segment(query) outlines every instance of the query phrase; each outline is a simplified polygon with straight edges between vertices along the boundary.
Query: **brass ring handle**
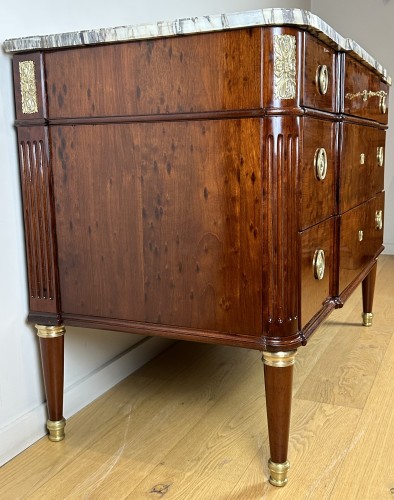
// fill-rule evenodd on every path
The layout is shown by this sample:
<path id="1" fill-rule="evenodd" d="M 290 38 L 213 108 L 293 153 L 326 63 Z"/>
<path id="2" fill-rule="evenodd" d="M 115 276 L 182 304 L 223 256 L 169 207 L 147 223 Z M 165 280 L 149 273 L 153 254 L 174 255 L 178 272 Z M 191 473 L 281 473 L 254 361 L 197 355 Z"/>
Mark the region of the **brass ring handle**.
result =
<path id="1" fill-rule="evenodd" d="M 326 65 L 319 65 L 316 72 L 316 85 L 320 94 L 324 95 L 326 94 L 328 90 L 329 80 L 329 76 L 328 69 Z"/>
<path id="2" fill-rule="evenodd" d="M 379 210 L 375 212 L 375 228 L 379 230 L 382 230 L 383 226 L 383 214 L 382 210 Z"/>
<path id="3" fill-rule="evenodd" d="M 325 148 L 318 148 L 315 153 L 314 160 L 314 162 L 315 176 L 317 180 L 324 180 L 326 176 L 327 172 L 327 154 Z"/>
<path id="4" fill-rule="evenodd" d="M 322 280 L 324 276 L 325 270 L 325 255 L 324 250 L 320 249 L 316 249 L 314 254 L 313 261 L 314 277 L 318 280 Z"/>
<path id="5" fill-rule="evenodd" d="M 377 146 L 377 158 L 378 166 L 383 166 L 384 162 L 384 150 L 383 146 L 379 146 L 378 148 Z"/>

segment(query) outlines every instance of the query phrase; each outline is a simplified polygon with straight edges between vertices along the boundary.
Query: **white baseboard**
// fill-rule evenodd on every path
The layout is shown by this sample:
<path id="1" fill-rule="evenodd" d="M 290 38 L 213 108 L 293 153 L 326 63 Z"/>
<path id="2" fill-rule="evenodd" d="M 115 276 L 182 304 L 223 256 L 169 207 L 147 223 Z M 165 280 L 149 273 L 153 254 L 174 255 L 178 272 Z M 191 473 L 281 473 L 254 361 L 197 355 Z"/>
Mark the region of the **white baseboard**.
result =
<path id="1" fill-rule="evenodd" d="M 119 382 L 142 366 L 170 345 L 173 341 L 156 337 L 147 337 L 98 368 L 82 379 L 65 389 L 64 396 L 64 414 L 66 418 L 71 416 L 104 393 Z M 45 425 L 47 419 L 46 404 L 42 403 L 32 410 L 24 414 L 8 425 L 0 429 L 0 440 L 2 449 L 0 455 L 0 466 L 19 454 L 47 433 Z"/>
<path id="2" fill-rule="evenodd" d="M 384 255 L 394 255 L 394 243 L 384 243 L 385 247 L 385 250 L 383 252 Z"/>

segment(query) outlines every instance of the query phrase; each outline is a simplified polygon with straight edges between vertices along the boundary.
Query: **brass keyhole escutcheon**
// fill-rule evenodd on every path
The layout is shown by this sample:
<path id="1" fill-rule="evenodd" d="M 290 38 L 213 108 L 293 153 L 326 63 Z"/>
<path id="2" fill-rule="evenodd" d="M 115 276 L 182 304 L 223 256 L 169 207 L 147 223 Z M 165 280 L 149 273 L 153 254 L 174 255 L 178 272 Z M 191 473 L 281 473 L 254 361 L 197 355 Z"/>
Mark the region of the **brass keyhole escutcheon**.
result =
<path id="1" fill-rule="evenodd" d="M 363 241 L 363 239 L 364 235 L 363 230 L 359 230 L 358 233 L 358 238 L 359 242 Z"/>
<path id="2" fill-rule="evenodd" d="M 383 226 L 383 214 L 382 210 L 379 210 L 375 212 L 375 225 L 376 229 L 381 230 L 382 230 Z"/>
<path id="3" fill-rule="evenodd" d="M 378 166 L 383 166 L 384 162 L 384 150 L 383 146 L 379 146 L 378 148 L 377 146 L 377 158 Z"/>
<path id="4" fill-rule="evenodd" d="M 360 164 L 363 165 L 365 164 L 365 153 L 361 153 L 360 156 Z"/>
<path id="5" fill-rule="evenodd" d="M 325 255 L 324 250 L 320 249 L 316 249 L 314 254 L 313 261 L 314 277 L 318 280 L 322 280 L 324 276 L 325 268 Z"/>
<path id="6" fill-rule="evenodd" d="M 315 175 L 316 179 L 319 180 L 324 180 L 326 176 L 327 172 L 327 154 L 325 148 L 318 148 L 315 153 L 314 161 Z"/>
<path id="7" fill-rule="evenodd" d="M 316 76 L 316 83 L 318 90 L 320 94 L 324 95 L 328 92 L 329 78 L 328 69 L 326 65 L 321 65 L 317 67 Z"/>

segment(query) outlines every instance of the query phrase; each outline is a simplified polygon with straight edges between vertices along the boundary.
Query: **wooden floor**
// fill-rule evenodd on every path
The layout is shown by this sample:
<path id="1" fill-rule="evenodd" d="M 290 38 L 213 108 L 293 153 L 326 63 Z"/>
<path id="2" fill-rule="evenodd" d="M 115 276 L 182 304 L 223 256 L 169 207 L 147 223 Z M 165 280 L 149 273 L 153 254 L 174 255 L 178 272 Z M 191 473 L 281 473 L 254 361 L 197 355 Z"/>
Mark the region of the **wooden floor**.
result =
<path id="1" fill-rule="evenodd" d="M 361 292 L 355 293 L 342 310 L 336 310 L 315 334 L 306 348 L 299 348 L 295 372 L 294 395 L 289 457 L 292 464 L 287 487 L 278 489 L 266 482 L 268 450 L 262 363 L 258 352 L 240 349 L 191 343 L 178 343 L 73 417 L 67 422 L 65 442 L 53 443 L 44 438 L 0 469 L 0 499 L 161 499 L 240 499 L 321 499 L 394 500 L 394 256 L 381 258 L 378 269 L 374 325 L 370 328 L 360 327 Z"/>

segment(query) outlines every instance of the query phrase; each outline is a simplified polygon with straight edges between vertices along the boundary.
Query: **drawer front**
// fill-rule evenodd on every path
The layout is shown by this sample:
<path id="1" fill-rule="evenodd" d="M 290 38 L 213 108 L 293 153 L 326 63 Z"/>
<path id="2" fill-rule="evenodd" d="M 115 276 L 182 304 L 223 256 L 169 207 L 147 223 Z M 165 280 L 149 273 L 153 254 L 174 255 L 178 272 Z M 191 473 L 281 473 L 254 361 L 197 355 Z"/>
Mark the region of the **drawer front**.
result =
<path id="1" fill-rule="evenodd" d="M 343 113 L 374 120 L 387 125 L 388 117 L 388 85 L 382 81 L 380 77 L 364 66 L 347 55 L 344 55 L 345 61 L 344 91 L 343 94 Z"/>
<path id="2" fill-rule="evenodd" d="M 302 157 L 299 180 L 301 201 L 300 224 L 300 231 L 335 214 L 335 182 L 336 172 L 335 149 L 337 124 L 327 121 L 310 118 L 303 118 L 303 134 Z"/>
<path id="3" fill-rule="evenodd" d="M 332 281 L 333 263 L 334 219 L 331 218 L 299 234 L 300 239 L 301 257 L 301 327 L 304 327 L 321 308 L 326 299 L 330 296 L 330 289 Z"/>
<path id="4" fill-rule="evenodd" d="M 303 98 L 303 106 L 314 108 L 336 112 L 337 110 L 337 55 L 334 50 L 318 40 L 308 33 L 305 33 L 305 60 L 304 75 Z"/>
<path id="5" fill-rule="evenodd" d="M 383 242 L 384 191 L 375 197 L 361 205 L 349 211 L 340 217 L 340 249 L 339 272 L 339 292 L 342 293 L 347 286 L 354 280 L 363 269 L 374 257 L 381 247 Z"/>
<path id="6" fill-rule="evenodd" d="M 366 201 L 384 188 L 385 137 L 386 132 L 380 129 L 347 123 L 344 123 L 342 130 L 342 143 L 340 163 L 340 214 Z"/>
<path id="7" fill-rule="evenodd" d="M 120 116 L 185 113 L 240 109 L 256 109 L 260 107 L 261 91 L 261 30 L 257 28 L 250 30 L 236 30 L 228 32 L 202 34 L 197 36 L 179 37 L 82 48 L 64 51 L 45 52 L 45 66 L 48 94 L 48 114 L 50 118 Z"/>

